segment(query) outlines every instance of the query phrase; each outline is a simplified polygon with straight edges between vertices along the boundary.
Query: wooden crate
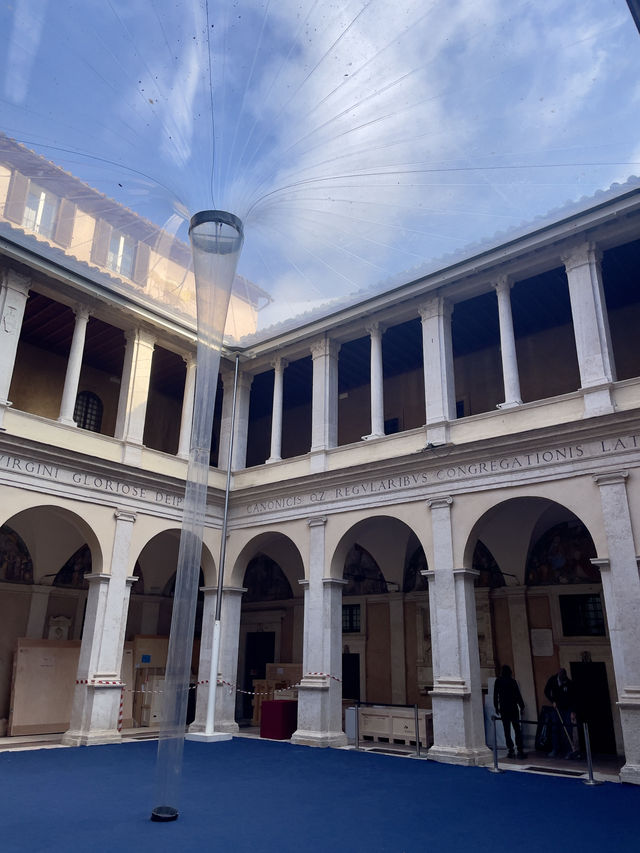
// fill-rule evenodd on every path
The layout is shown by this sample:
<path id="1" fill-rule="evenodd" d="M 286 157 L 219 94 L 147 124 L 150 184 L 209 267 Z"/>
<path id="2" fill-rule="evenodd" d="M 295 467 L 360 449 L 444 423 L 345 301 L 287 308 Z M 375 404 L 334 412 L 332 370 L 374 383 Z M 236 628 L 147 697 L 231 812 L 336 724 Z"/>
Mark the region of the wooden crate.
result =
<path id="1" fill-rule="evenodd" d="M 368 741 L 400 745 L 415 746 L 416 737 L 415 730 L 415 710 L 411 708 L 400 708 L 384 706 L 359 707 L 359 736 L 361 741 Z M 433 744 L 432 710 L 418 709 L 418 727 L 421 747 L 427 748 Z"/>

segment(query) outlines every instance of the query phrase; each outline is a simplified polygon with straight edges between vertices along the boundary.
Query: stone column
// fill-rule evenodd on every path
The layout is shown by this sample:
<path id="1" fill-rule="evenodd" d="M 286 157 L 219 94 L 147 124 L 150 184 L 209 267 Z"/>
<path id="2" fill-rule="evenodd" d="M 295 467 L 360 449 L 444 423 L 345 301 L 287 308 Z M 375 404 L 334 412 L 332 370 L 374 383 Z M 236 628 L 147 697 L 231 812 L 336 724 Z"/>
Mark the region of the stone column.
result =
<path id="1" fill-rule="evenodd" d="M 325 533 L 326 517 L 309 519 L 309 580 L 299 582 L 304 586 L 305 601 L 303 657 L 303 675 L 298 694 L 298 727 L 292 738 L 294 743 L 316 746 L 341 746 L 347 744 L 342 725 L 342 589 L 347 581 L 323 577 L 325 566 Z"/>
<path id="2" fill-rule="evenodd" d="M 442 444 L 449 442 L 449 424 L 455 417 L 455 395 L 451 327 L 452 306 L 443 297 L 435 296 L 423 305 L 419 310 L 422 322 L 422 332 L 426 412 L 426 435 L 428 444 Z"/>
<path id="3" fill-rule="evenodd" d="M 601 254 L 597 252 L 594 244 L 586 242 L 572 248 L 563 258 L 567 276 L 577 354 L 580 373 L 581 387 L 584 392 L 584 413 L 586 418 L 614 411 L 610 385 L 616 379 L 607 311 L 604 295 L 601 270 Z"/>
<path id="4" fill-rule="evenodd" d="M 136 514 L 128 511 L 115 510 L 115 529 L 111 559 L 111 572 L 86 575 L 90 585 L 70 727 L 61 740 L 65 745 L 85 745 L 119 741 L 121 737 L 117 728 L 122 683 L 120 676 L 130 590 L 136 578 L 127 576 L 131 540 Z"/>
<path id="5" fill-rule="evenodd" d="M 58 422 L 75 427 L 77 425 L 73 417 L 78 390 L 87 325 L 90 317 L 90 312 L 82 306 L 78 306 L 75 311 L 75 325 L 68 360 Z"/>
<path id="6" fill-rule="evenodd" d="M 128 443 L 142 445 L 143 439 L 155 337 L 146 331 L 138 329 L 126 333 L 127 344 L 126 348 L 116 424 L 115 437 Z"/>
<path id="7" fill-rule="evenodd" d="M 240 634 L 242 595 L 246 592 L 246 588 L 224 587 L 222 596 L 220 646 L 218 670 L 222 684 L 217 690 L 216 697 L 215 719 L 217 731 L 234 733 L 238 731 L 238 725 L 235 718 L 238 669 L 238 657 Z"/>
<path id="8" fill-rule="evenodd" d="M 621 781 L 640 784 L 640 624 L 638 617 L 640 610 L 640 576 L 626 487 L 627 470 L 595 476 L 595 482 L 599 487 L 609 558 L 596 559 L 591 562 L 600 567 L 617 691 L 626 762 L 620 773 Z"/>
<path id="9" fill-rule="evenodd" d="M 12 270 L 8 269 L 3 272 L 0 293 L 0 427 L 1 429 L 6 408 L 11 405 L 8 398 L 16 357 L 18 344 L 27 300 L 31 283 L 31 279 Z"/>
<path id="10" fill-rule="evenodd" d="M 31 592 L 31 596 L 27 626 L 25 634 L 26 638 L 43 639 L 46 627 L 45 623 L 49 600 L 52 587 L 33 585 Z"/>
<path id="11" fill-rule="evenodd" d="M 474 580 L 479 574 L 468 569 L 454 569 L 451 518 L 452 497 L 444 497 L 428 501 L 431 510 L 435 569 L 422 573 L 429 579 L 429 592 L 434 688 L 431 692 L 434 730 L 434 744 L 428 752 L 429 758 L 448 763 L 471 765 L 483 765 L 491 762 L 491 753 L 486 746 L 485 739 L 480 667 L 475 606 Z"/>
<path id="12" fill-rule="evenodd" d="M 178 449 L 177 455 L 183 458 L 189 458 L 194 405 L 196 370 L 196 358 L 192 355 L 182 355 L 186 365 L 185 385 L 183 399 Z"/>
<path id="13" fill-rule="evenodd" d="M 274 372 L 274 385 L 272 409 L 271 440 L 270 455 L 266 462 L 270 463 L 281 460 L 282 430 L 283 412 L 283 378 L 284 370 L 287 364 L 285 359 L 279 357 L 273 362 Z"/>
<path id="14" fill-rule="evenodd" d="M 238 377 L 232 464 L 231 467 L 233 471 L 242 469 L 246 467 L 246 459 L 251 386 L 253 381 L 253 376 L 240 371 Z M 224 390 L 218 467 L 226 470 L 230 443 L 233 402 L 234 371 L 224 370 L 222 376 Z"/>
<path id="15" fill-rule="evenodd" d="M 371 433 L 362 437 L 366 440 L 385 436 L 384 423 L 384 399 L 383 376 L 382 337 L 382 329 L 379 323 L 375 322 L 366 327 L 370 337 L 371 346 L 370 357 L 370 386 L 371 408 Z"/>
<path id="16" fill-rule="evenodd" d="M 522 404 L 515 341 L 510 295 L 512 284 L 507 276 L 502 276 L 494 286 L 497 294 L 500 335 L 500 343 L 502 366 L 505 399 L 503 403 L 498 404 L 498 408 L 511 408 Z"/>
<path id="17" fill-rule="evenodd" d="M 325 452 L 337 445 L 338 421 L 338 360 L 339 346 L 326 336 L 311 346 L 311 351 L 313 362 L 312 411 L 311 470 L 315 472 L 325 469 Z"/>
<path id="18" fill-rule="evenodd" d="M 393 704 L 405 704 L 407 700 L 406 693 L 406 669 L 405 646 L 404 597 L 402 593 L 388 595 L 390 634 L 391 691 L 392 695 L 391 700 Z"/>

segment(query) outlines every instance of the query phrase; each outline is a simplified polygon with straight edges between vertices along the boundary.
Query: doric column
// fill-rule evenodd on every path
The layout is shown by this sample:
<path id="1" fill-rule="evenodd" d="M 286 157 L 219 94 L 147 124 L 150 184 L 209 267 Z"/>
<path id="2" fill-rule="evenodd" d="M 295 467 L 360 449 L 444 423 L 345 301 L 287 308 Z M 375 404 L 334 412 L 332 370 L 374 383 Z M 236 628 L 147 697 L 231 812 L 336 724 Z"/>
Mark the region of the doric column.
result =
<path id="1" fill-rule="evenodd" d="M 313 364 L 312 411 L 312 429 L 311 454 L 317 454 L 316 460 L 312 462 L 312 470 L 322 470 L 324 466 L 323 454 L 328 449 L 335 447 L 337 443 L 338 411 L 338 358 L 339 346 L 326 336 L 311 346 Z"/>
<path id="2" fill-rule="evenodd" d="M 218 655 L 218 673 L 213 672 L 213 630 L 215 618 L 217 587 L 208 587 L 204 590 L 204 607 L 202 615 L 202 636 L 200 640 L 200 660 L 198 666 L 198 682 L 209 682 L 215 675 L 218 679 L 214 717 L 216 736 L 207 738 L 221 740 L 219 733 L 224 732 L 231 734 L 238 731 L 238 725 L 236 721 L 236 703 L 238 671 L 238 648 L 240 641 L 240 619 L 242 607 L 242 594 L 247 590 L 241 587 L 225 587 L 222 591 L 222 606 L 220 612 L 220 649 Z M 189 732 L 196 734 L 206 731 L 208 703 L 209 697 L 208 683 L 200 683 L 196 696 L 196 717 L 189 727 Z"/>
<path id="3" fill-rule="evenodd" d="M 120 740 L 117 725 L 122 682 L 120 677 L 130 590 L 136 578 L 127 574 L 132 533 L 136 515 L 128 511 L 116 510 L 110 573 L 98 573 L 85 576 L 90 584 L 70 727 L 63 737 L 63 743 L 70 745 L 86 745 Z"/>
<path id="4" fill-rule="evenodd" d="M 26 631 L 24 636 L 28 638 L 40 639 L 44 638 L 46 614 L 48 609 L 49 597 L 53 587 L 33 585 L 31 589 L 31 595 L 28 619 Z"/>
<path id="5" fill-rule="evenodd" d="M 347 743 L 342 728 L 342 589 L 347 581 L 323 577 L 325 566 L 325 533 L 326 517 L 309 519 L 309 580 L 300 582 L 304 588 L 305 606 L 304 618 L 303 673 L 298 695 L 298 727 L 292 738 L 293 743 L 320 746 L 341 746 Z"/>
<path id="6" fill-rule="evenodd" d="M 626 487 L 627 471 L 594 476 L 595 481 L 599 488 L 609 557 L 591 560 L 601 571 L 602 582 L 616 683 L 626 762 L 620 773 L 621 781 L 640 784 L 640 623 L 637 616 L 640 611 L 640 576 Z"/>
<path id="7" fill-rule="evenodd" d="M 497 408 L 510 408 L 522 404 L 515 341 L 510 295 L 512 284 L 507 276 L 502 276 L 494 286 L 497 294 L 500 336 L 500 345 L 505 399 L 503 403 L 499 404 Z"/>
<path id="8" fill-rule="evenodd" d="M 452 497 L 444 497 L 428 501 L 431 510 L 435 569 L 422 573 L 428 578 L 434 687 L 431 692 L 434 730 L 434 744 L 429 751 L 429 757 L 443 762 L 468 765 L 485 764 L 491 762 L 491 754 L 485 743 L 485 739 L 474 583 L 478 573 L 467 569 L 454 569 L 451 517 Z"/>
<path id="9" fill-rule="evenodd" d="M 616 380 L 608 318 L 603 289 L 601 269 L 601 255 L 592 243 L 585 242 L 569 251 L 563 258 L 567 276 L 578 362 L 582 389 L 584 393 L 585 418 L 614 411 L 609 384 Z"/>
<path id="10" fill-rule="evenodd" d="M 251 386 L 253 382 L 253 376 L 239 370 L 238 378 L 232 463 L 231 467 L 234 471 L 246 468 L 246 460 Z M 223 389 L 223 398 L 220 445 L 218 467 L 226 469 L 227 465 L 231 428 L 233 401 L 234 372 L 225 369 L 222 373 Z"/>
<path id="11" fill-rule="evenodd" d="M 17 350 L 24 314 L 25 307 L 31 283 L 31 279 L 8 268 L 2 275 L 0 294 L 0 425 L 1 428 L 5 410 L 9 404 L 8 396 L 15 363 Z"/>
<path id="12" fill-rule="evenodd" d="M 184 389 L 178 449 L 177 455 L 183 458 L 189 458 L 195 391 L 196 365 L 196 358 L 192 355 L 182 355 L 186 365 L 185 385 Z"/>
<path id="13" fill-rule="evenodd" d="M 384 423 L 384 401 L 383 378 L 382 337 L 382 329 L 379 323 L 375 322 L 366 327 L 370 337 L 371 346 L 370 353 L 370 384 L 371 406 L 371 433 L 362 437 L 366 440 L 385 436 Z"/>
<path id="14" fill-rule="evenodd" d="M 422 333 L 426 411 L 426 435 L 428 443 L 437 444 L 446 443 L 449 439 L 449 422 L 455 419 L 455 396 L 451 324 L 452 306 L 442 296 L 435 296 L 423 305 L 419 310 L 422 322 Z"/>
<path id="15" fill-rule="evenodd" d="M 287 364 L 285 359 L 279 357 L 273 362 L 274 372 L 274 384 L 272 410 L 271 439 L 270 455 L 267 461 L 269 463 L 281 460 L 282 430 L 283 410 L 283 380 L 284 370 Z"/>
<path id="16" fill-rule="evenodd" d="M 155 344 L 155 337 L 146 331 L 139 329 L 126 333 L 126 347 L 116 424 L 115 437 L 129 443 L 142 445 L 149 390 L 152 361 Z"/>
<path id="17" fill-rule="evenodd" d="M 87 325 L 91 314 L 84 306 L 78 306 L 75 310 L 75 323 L 71 346 L 69 353 L 58 421 L 69 426 L 77 426 L 73 416 L 78 390 Z"/>

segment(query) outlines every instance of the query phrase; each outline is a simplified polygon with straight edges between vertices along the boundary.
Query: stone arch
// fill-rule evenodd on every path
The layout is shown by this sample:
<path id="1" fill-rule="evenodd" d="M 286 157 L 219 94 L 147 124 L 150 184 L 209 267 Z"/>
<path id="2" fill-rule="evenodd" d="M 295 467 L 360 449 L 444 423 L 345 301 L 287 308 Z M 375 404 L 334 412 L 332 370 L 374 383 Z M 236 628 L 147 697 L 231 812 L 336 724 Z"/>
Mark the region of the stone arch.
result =
<path id="1" fill-rule="evenodd" d="M 249 564 L 260 554 L 277 564 L 280 568 L 290 586 L 294 599 L 302 596 L 302 589 L 299 583 L 305 576 L 303 558 L 296 543 L 284 533 L 277 531 L 266 531 L 257 535 L 248 541 L 239 553 L 229 574 L 229 581 L 225 580 L 225 586 L 242 587 Z"/>
<path id="2" fill-rule="evenodd" d="M 86 520 L 76 513 L 64 507 L 41 504 L 23 509 L 6 520 L 5 524 L 19 535 L 33 560 L 33 582 L 51 586 L 58 572 L 73 555 L 84 546 L 88 547 L 90 554 L 91 572 L 103 572 L 103 550 L 95 533 Z"/>
<path id="3" fill-rule="evenodd" d="M 589 726 L 595 752 L 612 753 L 622 742 L 619 714 L 615 701 L 615 678 L 606 621 L 605 603 L 599 571 L 590 561 L 597 557 L 597 535 L 575 510 L 574 506 L 561 503 L 562 490 L 550 491 L 550 496 L 521 494 L 498 502 L 483 512 L 471 528 L 464 549 L 464 564 L 469 566 L 480 541 L 489 550 L 505 580 L 505 586 L 476 591 L 486 595 L 482 600 L 477 597 L 478 623 L 492 630 L 492 647 L 495 669 L 505 664 L 510 666 L 520 684 L 529 718 L 535 719 L 543 705 L 548 704 L 543 691 L 547 680 L 563 666 L 573 678 L 577 694 L 592 697 L 577 709 Z M 484 682 L 491 692 L 491 673 L 488 668 L 482 671 Z"/>

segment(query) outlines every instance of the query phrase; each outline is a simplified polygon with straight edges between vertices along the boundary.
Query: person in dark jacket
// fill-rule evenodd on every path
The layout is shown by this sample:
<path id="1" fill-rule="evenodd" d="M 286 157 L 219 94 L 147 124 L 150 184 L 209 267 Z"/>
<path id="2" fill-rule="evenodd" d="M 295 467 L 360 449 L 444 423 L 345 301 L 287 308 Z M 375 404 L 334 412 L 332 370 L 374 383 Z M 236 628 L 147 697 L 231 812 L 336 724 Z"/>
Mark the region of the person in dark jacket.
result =
<path id="1" fill-rule="evenodd" d="M 525 707 L 517 681 L 513 678 L 510 666 L 504 665 L 501 670 L 501 675 L 496 679 L 494 687 L 494 708 L 502 720 L 509 759 L 515 757 L 513 740 L 511 734 L 511 728 L 513 727 L 517 752 L 517 758 L 522 759 L 527 757 L 523 750 L 523 742 L 520 721 L 520 714 Z"/>
<path id="2" fill-rule="evenodd" d="M 548 756 L 569 758 L 573 754 L 574 748 L 572 739 L 573 726 L 575 722 L 575 693 L 573 684 L 567 675 L 566 669 L 561 668 L 556 675 L 551 676 L 547 681 L 544 691 L 545 696 L 555 709 L 552 728 L 552 751 Z"/>

